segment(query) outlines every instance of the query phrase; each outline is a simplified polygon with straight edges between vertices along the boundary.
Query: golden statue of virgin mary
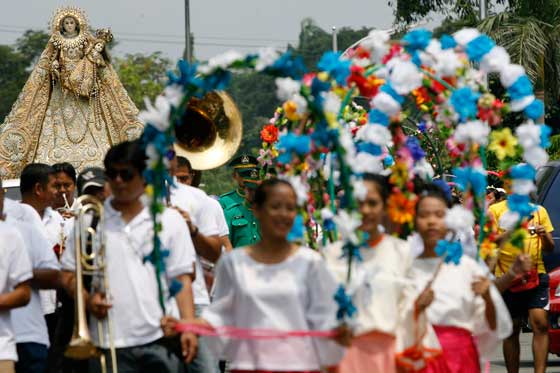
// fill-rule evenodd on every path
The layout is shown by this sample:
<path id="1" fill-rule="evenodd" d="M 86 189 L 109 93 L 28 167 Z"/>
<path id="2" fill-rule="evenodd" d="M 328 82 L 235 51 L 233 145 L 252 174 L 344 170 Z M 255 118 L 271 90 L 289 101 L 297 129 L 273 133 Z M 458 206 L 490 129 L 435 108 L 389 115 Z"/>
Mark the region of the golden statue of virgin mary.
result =
<path id="1" fill-rule="evenodd" d="M 138 110 L 130 99 L 111 65 L 105 47 L 113 39 L 109 29 L 99 29 L 93 36 L 90 32 L 87 19 L 83 11 L 74 7 L 65 7 L 56 11 L 51 22 L 52 34 L 48 43 L 5 121 L 0 127 L 0 177 L 5 178 L 18 178 L 23 167 L 29 163 L 38 162 L 49 164 L 68 161 L 78 170 L 91 166 L 101 166 L 107 149 L 114 144 L 141 136 L 143 125 L 137 118 Z"/>

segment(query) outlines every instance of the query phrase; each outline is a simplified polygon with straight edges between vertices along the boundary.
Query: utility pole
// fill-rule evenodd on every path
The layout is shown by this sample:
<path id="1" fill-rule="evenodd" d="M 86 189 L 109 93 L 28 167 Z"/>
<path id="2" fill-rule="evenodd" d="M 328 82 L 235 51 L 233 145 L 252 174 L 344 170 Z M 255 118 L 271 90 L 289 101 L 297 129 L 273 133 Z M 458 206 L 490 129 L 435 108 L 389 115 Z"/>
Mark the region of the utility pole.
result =
<path id="1" fill-rule="evenodd" d="M 333 26 L 332 29 L 332 46 L 333 52 L 338 52 L 337 34 L 337 31 L 335 26 Z"/>
<path id="2" fill-rule="evenodd" d="M 192 63 L 192 51 L 191 49 L 192 45 L 190 27 L 190 0 L 185 0 L 185 48 L 184 52 L 183 59 L 189 63 Z"/>
<path id="3" fill-rule="evenodd" d="M 479 11 L 480 21 L 484 20 L 487 16 L 487 0 L 480 0 L 480 7 Z"/>

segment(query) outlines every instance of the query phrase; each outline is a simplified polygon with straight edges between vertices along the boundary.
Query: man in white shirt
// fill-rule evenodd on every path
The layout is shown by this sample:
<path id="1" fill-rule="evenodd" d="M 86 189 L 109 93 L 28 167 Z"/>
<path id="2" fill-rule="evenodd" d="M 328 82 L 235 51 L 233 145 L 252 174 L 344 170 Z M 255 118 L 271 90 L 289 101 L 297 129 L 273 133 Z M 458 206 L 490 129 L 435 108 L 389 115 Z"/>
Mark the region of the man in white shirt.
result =
<path id="1" fill-rule="evenodd" d="M 59 264 L 55 254 L 48 243 L 46 236 L 41 228 L 41 222 L 32 216 L 38 214 L 30 206 L 6 199 L 4 199 L 4 208 L 6 215 L 6 221 L 14 226 L 20 233 L 22 237 L 31 262 L 33 273 L 31 295 L 30 301 L 26 306 L 12 311 L 12 319 L 17 345 L 19 360 L 15 367 L 18 373 L 26 372 L 33 373 L 46 371 L 49 342 L 49 337 L 46 322 L 43 316 L 39 289 L 53 289 L 58 286 L 59 272 Z"/>
<path id="2" fill-rule="evenodd" d="M 119 370 L 129 372 L 151 371 L 156 372 L 178 372 L 182 364 L 176 355 L 170 353 L 162 344 L 164 334 L 162 328 L 166 318 L 160 303 L 160 296 L 168 300 L 166 310 L 171 315 L 179 314 L 188 319 L 194 319 L 191 281 L 194 276 L 193 267 L 195 255 L 190 236 L 183 233 L 188 229 L 184 221 L 176 211 L 167 208 L 161 215 L 162 229 L 160 233 L 162 248 L 170 251 L 164 262 L 165 271 L 161 275 L 165 295 L 159 293 L 155 267 L 149 258 L 153 250 L 153 224 L 149 210 L 142 202 L 145 184 L 143 173 L 145 166 L 145 154 L 139 142 L 122 142 L 111 148 L 105 158 L 105 167 L 113 195 L 104 204 L 105 216 L 103 231 L 105 238 L 105 274 L 108 280 L 108 289 L 93 289 L 85 292 L 85 301 L 88 309 L 94 317 L 90 317 L 90 331 L 95 342 L 99 345 L 95 319 L 103 320 L 109 315 L 113 326 L 113 341 L 116 348 Z M 74 250 L 66 250 L 62 259 L 62 282 L 70 295 L 75 292 L 75 279 L 74 275 L 76 260 Z M 196 354 L 197 339 L 192 333 L 183 333 L 180 337 L 183 357 L 189 363 Z M 175 279 L 183 286 L 174 298 L 169 299 L 167 283 Z M 106 334 L 101 349 L 107 355 L 108 339 Z M 100 367 L 92 367 L 95 371 Z"/>
<path id="3" fill-rule="evenodd" d="M 35 163 L 26 166 L 23 170 L 20 177 L 20 190 L 23 204 L 29 205 L 34 208 L 42 222 L 47 241 L 51 249 L 59 256 L 65 245 L 65 241 L 71 228 L 57 212 L 51 208 L 55 199 L 57 193 L 55 171 L 51 166 L 45 164 Z M 49 333 L 49 340 L 52 345 L 57 322 L 56 311 L 56 290 L 42 290 L 40 293 L 42 309 L 46 320 Z"/>
<path id="4" fill-rule="evenodd" d="M 0 181 L 0 268 L 3 268 L 0 272 L 0 371 L 4 373 L 10 373 L 14 372 L 14 363 L 19 360 L 16 350 L 16 342 L 12 325 L 11 314 L 12 310 L 27 305 L 31 298 L 31 288 L 29 283 L 33 275 L 30 260 L 27 254 L 22 236 L 13 225 L 4 221 L 4 191 Z"/>
<path id="5" fill-rule="evenodd" d="M 67 162 L 54 164 L 52 167 L 55 171 L 55 175 L 56 181 L 55 186 L 57 190 L 57 193 L 52 207 L 67 219 L 72 217 L 72 210 L 76 209 L 75 203 L 76 179 L 76 171 L 72 165 Z"/>

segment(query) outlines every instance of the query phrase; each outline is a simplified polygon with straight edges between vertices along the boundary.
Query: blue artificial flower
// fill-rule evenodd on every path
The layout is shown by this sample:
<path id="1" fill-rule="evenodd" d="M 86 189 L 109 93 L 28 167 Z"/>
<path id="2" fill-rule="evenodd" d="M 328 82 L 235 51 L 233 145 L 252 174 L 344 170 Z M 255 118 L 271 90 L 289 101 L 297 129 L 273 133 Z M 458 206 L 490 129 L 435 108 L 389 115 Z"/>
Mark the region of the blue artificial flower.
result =
<path id="1" fill-rule="evenodd" d="M 470 60 L 476 62 L 480 62 L 485 55 L 495 46 L 495 42 L 491 38 L 486 35 L 480 35 L 474 39 L 467 44 L 465 50 Z"/>
<path id="2" fill-rule="evenodd" d="M 412 157 L 415 161 L 419 161 L 425 157 L 425 153 L 416 137 L 408 137 L 406 141 L 406 146 L 410 152 Z"/>
<path id="3" fill-rule="evenodd" d="M 206 92 L 217 90 L 224 90 L 228 86 L 231 79 L 231 72 L 226 70 L 221 69 L 217 69 L 211 74 L 203 78 L 202 85 L 204 92 L 201 92 L 200 95 L 204 94 Z"/>
<path id="4" fill-rule="evenodd" d="M 334 231 L 336 228 L 336 223 L 332 220 L 334 219 L 325 219 L 323 222 L 323 230 L 328 232 L 330 231 Z"/>
<path id="5" fill-rule="evenodd" d="M 452 200 L 452 192 L 450 187 L 448 183 L 445 181 L 441 179 L 438 179 L 433 181 L 433 184 L 439 188 L 443 191 L 445 195 L 447 200 L 450 201 Z"/>
<path id="6" fill-rule="evenodd" d="M 200 79 L 196 77 L 197 69 L 197 64 L 190 64 L 184 60 L 179 60 L 177 64 L 179 71 L 179 75 L 177 75 L 171 71 L 166 72 L 169 80 L 167 85 L 176 84 L 182 85 L 185 90 L 190 86 L 200 87 L 201 83 Z"/>
<path id="7" fill-rule="evenodd" d="M 409 32 L 403 37 L 402 41 L 405 47 L 406 51 L 412 54 L 417 50 L 424 50 L 429 44 L 432 37 L 432 33 L 425 29 L 416 29 Z"/>
<path id="8" fill-rule="evenodd" d="M 532 85 L 529 79 L 526 75 L 521 75 L 507 90 L 508 94 L 513 101 L 521 99 L 527 96 L 533 95 L 533 90 Z"/>
<path id="9" fill-rule="evenodd" d="M 417 51 L 415 51 L 412 55 L 411 62 L 415 64 L 417 67 L 421 67 L 422 63 L 419 52 Z"/>
<path id="10" fill-rule="evenodd" d="M 507 205 L 509 210 L 517 213 L 523 218 L 528 217 L 536 210 L 536 206 L 530 203 L 530 199 L 528 195 L 511 194 L 507 199 Z"/>
<path id="11" fill-rule="evenodd" d="M 359 246 L 354 245 L 350 243 L 346 243 L 342 248 L 342 252 L 343 252 L 340 258 L 340 259 L 347 258 L 351 258 L 356 259 L 360 263 L 363 259 L 361 255 L 360 248 Z"/>
<path id="12" fill-rule="evenodd" d="M 305 135 L 298 136 L 291 132 L 288 132 L 287 134 L 280 136 L 279 140 L 278 149 L 281 153 L 278 157 L 278 163 L 286 164 L 290 162 L 292 157 L 292 153 L 296 153 L 296 154 L 301 156 L 306 154 L 310 151 L 311 145 L 311 139 L 309 136 Z"/>
<path id="13" fill-rule="evenodd" d="M 339 320 L 343 320 L 346 316 L 351 317 L 355 314 L 357 310 L 353 303 L 352 298 L 347 294 L 343 285 L 340 285 L 335 294 L 333 299 L 338 303 L 337 318 Z"/>
<path id="14" fill-rule="evenodd" d="M 291 242 L 301 240 L 304 238 L 304 223 L 303 218 L 301 214 L 299 214 L 295 217 L 293 225 L 290 232 L 288 234 L 287 239 Z"/>
<path id="15" fill-rule="evenodd" d="M 519 179 L 534 180 L 536 175 L 536 171 L 530 164 L 524 163 L 526 164 L 519 164 L 513 167 L 512 168 L 510 172 L 512 178 L 515 179 Z"/>
<path id="16" fill-rule="evenodd" d="M 463 168 L 454 168 L 453 173 L 456 177 L 454 181 L 460 190 L 464 191 L 468 190 L 469 186 L 472 188 L 475 195 L 480 197 L 485 194 L 487 183 L 487 179 L 485 174 L 479 170 L 475 169 L 471 167 L 465 167 Z"/>
<path id="17" fill-rule="evenodd" d="M 377 109 L 371 109 L 368 114 L 369 122 L 371 123 L 375 123 L 380 124 L 387 127 L 389 124 L 389 117 L 384 113 Z"/>
<path id="18" fill-rule="evenodd" d="M 281 77 L 289 77 L 295 80 L 301 79 L 303 75 L 306 71 L 302 58 L 299 56 L 293 57 L 291 51 L 287 51 L 278 59 L 270 66 L 265 69 L 265 71 L 273 75 Z"/>
<path id="19" fill-rule="evenodd" d="M 334 52 L 330 51 L 325 53 L 321 58 L 317 66 L 321 70 L 329 73 L 330 76 L 334 78 L 339 85 L 345 85 L 347 79 L 350 74 L 350 69 L 351 61 L 346 59 L 340 59 L 341 52 Z"/>
<path id="20" fill-rule="evenodd" d="M 374 155 L 374 156 L 378 156 L 382 154 L 382 150 L 380 146 L 372 143 L 366 142 L 361 142 L 357 144 L 357 151 L 360 152 L 365 152 Z"/>
<path id="21" fill-rule="evenodd" d="M 154 267 L 157 267 L 159 261 L 159 267 L 162 272 L 165 272 L 165 258 L 166 258 L 170 255 L 170 251 L 162 249 L 158 250 L 154 249 L 150 254 L 146 255 L 143 259 L 143 263 L 146 263 L 147 261 L 151 262 Z M 159 258 L 157 257 L 156 252 L 159 251 Z"/>
<path id="22" fill-rule="evenodd" d="M 549 147 L 550 147 L 551 143 L 550 142 L 550 137 L 552 129 L 548 126 L 544 124 L 539 125 L 539 126 L 541 130 L 540 133 L 540 146 L 545 149 Z"/>
<path id="23" fill-rule="evenodd" d="M 462 123 L 470 118 L 475 118 L 477 114 L 478 110 L 477 103 L 480 94 L 471 90 L 471 89 L 467 87 L 463 87 L 454 91 L 451 96 L 450 100 L 452 105 L 459 116 Z"/>
<path id="24" fill-rule="evenodd" d="M 183 288 L 183 284 L 175 278 L 173 278 L 169 286 L 169 298 L 175 297 L 181 290 Z"/>
<path id="25" fill-rule="evenodd" d="M 455 241 L 439 240 L 435 248 L 435 251 L 437 255 L 444 258 L 444 263 L 453 263 L 457 266 L 459 264 L 463 253 L 462 245 L 459 241 Z"/>
<path id="26" fill-rule="evenodd" d="M 387 154 L 383 160 L 383 163 L 386 168 L 390 167 L 395 164 L 394 159 L 394 158 L 389 154 Z"/>
<path id="27" fill-rule="evenodd" d="M 458 45 L 457 44 L 454 38 L 451 36 L 447 34 L 445 34 L 440 37 L 441 48 L 444 50 L 448 49 L 452 49 L 456 47 Z"/>
<path id="28" fill-rule="evenodd" d="M 401 105 L 403 104 L 405 99 L 404 96 L 399 95 L 390 84 L 391 83 L 387 83 L 380 87 L 380 91 L 381 91 L 389 95 L 396 101 Z"/>
<path id="29" fill-rule="evenodd" d="M 527 117 L 534 120 L 537 120 L 543 116 L 545 112 L 544 108 L 544 104 L 541 100 L 537 99 L 535 99 L 531 104 L 526 107 L 524 111 Z"/>
<path id="30" fill-rule="evenodd" d="M 423 120 L 418 123 L 417 122 L 417 127 L 419 131 L 423 134 L 426 133 L 427 127 L 427 123 Z"/>
<path id="31" fill-rule="evenodd" d="M 321 146 L 328 147 L 332 142 L 333 138 L 337 136 L 338 131 L 335 129 L 329 129 L 325 121 L 323 120 L 317 124 L 312 134 L 311 133 L 311 138 L 316 145 Z"/>

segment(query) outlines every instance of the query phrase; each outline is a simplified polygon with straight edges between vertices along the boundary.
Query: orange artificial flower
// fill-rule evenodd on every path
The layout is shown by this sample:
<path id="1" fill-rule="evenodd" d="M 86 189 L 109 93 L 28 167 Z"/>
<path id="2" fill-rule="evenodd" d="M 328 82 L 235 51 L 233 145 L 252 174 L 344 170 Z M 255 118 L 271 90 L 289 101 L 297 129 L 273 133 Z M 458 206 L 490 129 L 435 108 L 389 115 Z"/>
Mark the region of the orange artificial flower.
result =
<path id="1" fill-rule="evenodd" d="M 388 202 L 388 213 L 390 220 L 398 224 L 411 223 L 414 219 L 416 200 L 409 198 L 402 193 L 398 192 L 390 195 Z"/>
<path id="2" fill-rule="evenodd" d="M 278 129 L 275 125 L 271 124 L 268 124 L 261 130 L 260 135 L 262 140 L 266 143 L 270 144 L 274 143 L 279 140 L 278 139 L 278 133 L 279 133 Z"/>

